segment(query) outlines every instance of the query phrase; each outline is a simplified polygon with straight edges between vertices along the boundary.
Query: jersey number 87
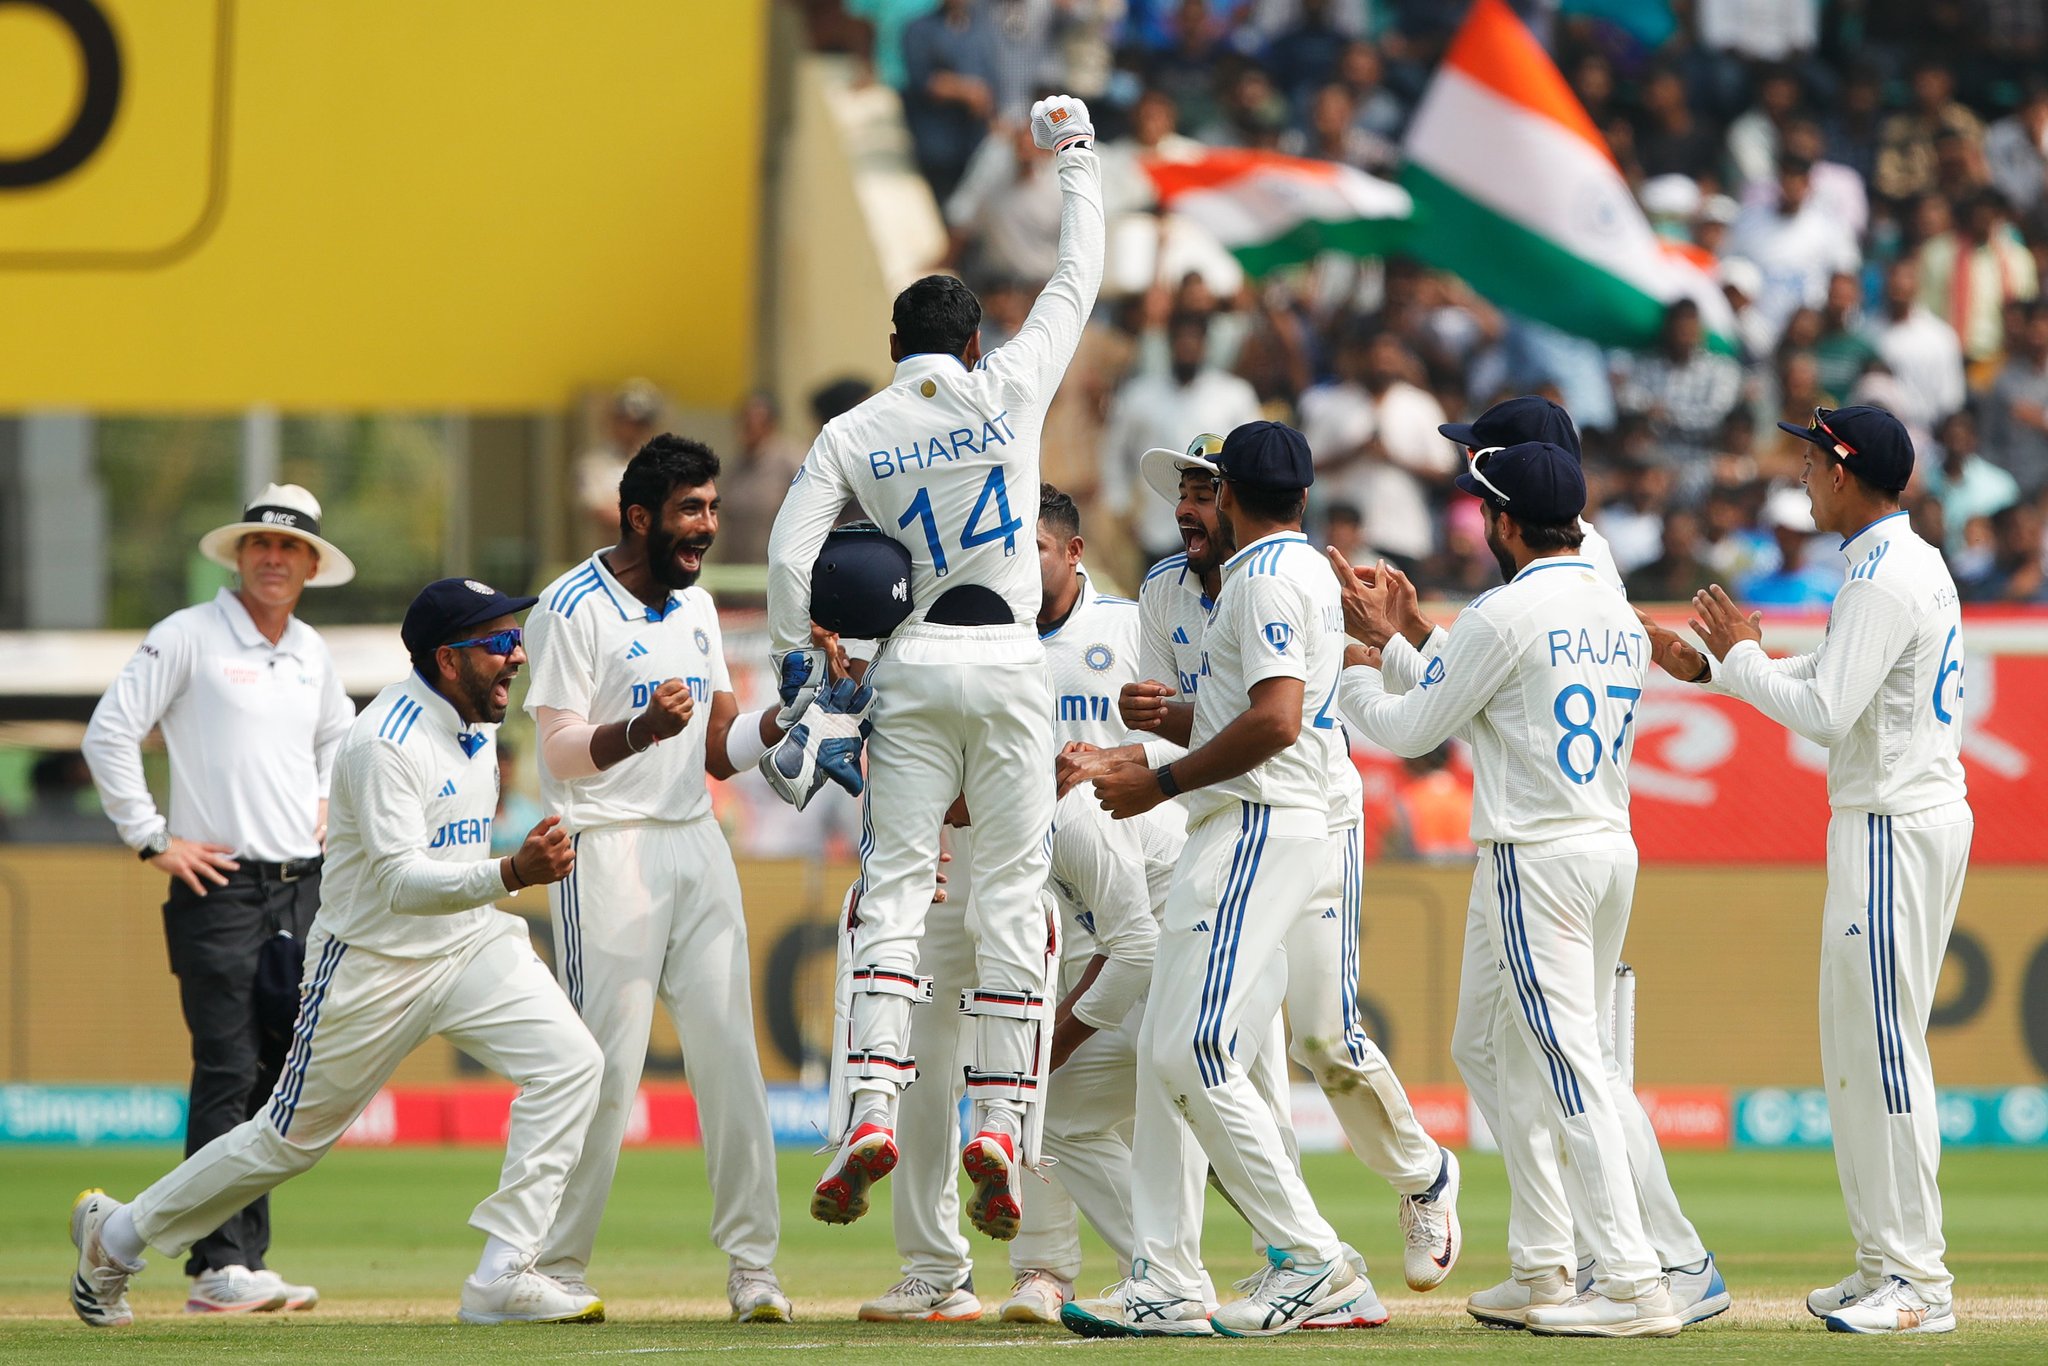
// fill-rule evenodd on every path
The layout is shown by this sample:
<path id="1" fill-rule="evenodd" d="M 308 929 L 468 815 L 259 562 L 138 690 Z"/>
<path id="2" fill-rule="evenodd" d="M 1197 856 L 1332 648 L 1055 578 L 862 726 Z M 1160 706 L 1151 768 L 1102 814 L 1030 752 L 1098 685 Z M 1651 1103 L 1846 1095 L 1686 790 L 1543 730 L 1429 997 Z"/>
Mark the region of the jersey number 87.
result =
<path id="1" fill-rule="evenodd" d="M 1595 776 L 1607 747 L 1594 727 L 1598 704 L 1591 688 L 1581 683 L 1574 683 L 1561 690 L 1554 702 L 1553 713 L 1564 732 L 1555 750 L 1561 771 L 1576 784 L 1588 784 Z M 1609 684 L 1605 690 L 1607 698 L 1625 701 L 1627 706 L 1611 743 L 1611 758 L 1619 763 L 1641 688 Z M 1580 740 L 1591 742 L 1590 760 L 1584 768 L 1577 767 L 1574 758 L 1585 752 L 1584 746 L 1574 746 Z M 1582 711 L 1584 716 L 1574 719 L 1573 711 Z"/>

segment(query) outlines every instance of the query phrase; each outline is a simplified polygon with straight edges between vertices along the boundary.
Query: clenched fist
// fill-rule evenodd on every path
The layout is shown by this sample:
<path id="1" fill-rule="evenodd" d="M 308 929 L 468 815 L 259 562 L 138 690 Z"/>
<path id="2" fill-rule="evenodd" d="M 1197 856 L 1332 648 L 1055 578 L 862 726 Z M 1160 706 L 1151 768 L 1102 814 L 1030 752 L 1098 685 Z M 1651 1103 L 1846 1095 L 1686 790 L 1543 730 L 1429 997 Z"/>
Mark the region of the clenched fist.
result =
<path id="1" fill-rule="evenodd" d="M 1057 152 L 1076 146 L 1092 147 L 1094 135 L 1092 120 L 1085 103 L 1076 96 L 1058 95 L 1037 101 L 1031 108 L 1030 120 L 1034 141 L 1039 148 Z"/>
<path id="2" fill-rule="evenodd" d="M 634 738 L 644 742 L 656 742 L 676 736 L 689 724 L 694 710 L 694 700 L 686 684 L 681 679 L 668 679 L 656 688 L 640 717 Z"/>
<path id="3" fill-rule="evenodd" d="M 1154 680 L 1141 680 L 1122 685 L 1118 701 L 1120 718 L 1128 729 L 1157 733 L 1163 725 L 1168 704 L 1179 696 L 1173 688 Z"/>
<path id="4" fill-rule="evenodd" d="M 539 822 L 528 834 L 518 850 L 502 861 L 501 876 L 508 890 L 516 890 L 526 886 L 551 884 L 563 880 L 573 868 L 576 854 L 568 834 L 560 826 L 560 817 L 548 816 Z"/>

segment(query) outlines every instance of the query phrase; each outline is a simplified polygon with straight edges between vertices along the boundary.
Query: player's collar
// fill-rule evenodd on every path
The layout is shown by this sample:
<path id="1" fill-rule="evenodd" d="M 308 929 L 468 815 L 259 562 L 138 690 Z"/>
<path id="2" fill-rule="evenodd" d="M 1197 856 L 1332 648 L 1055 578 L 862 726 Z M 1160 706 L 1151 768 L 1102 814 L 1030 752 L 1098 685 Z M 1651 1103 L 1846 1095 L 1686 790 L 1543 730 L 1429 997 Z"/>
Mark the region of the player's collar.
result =
<path id="1" fill-rule="evenodd" d="M 941 371 L 954 372 L 964 372 L 966 368 L 959 357 L 942 353 L 916 353 L 897 362 L 891 386 Z"/>
<path id="2" fill-rule="evenodd" d="M 1879 541 L 1887 540 L 1910 529 L 1907 522 L 1899 520 L 1907 518 L 1907 513 L 1903 508 L 1892 513 L 1879 517 L 1843 540 L 1840 547 L 1841 551 L 1852 560 L 1865 553 Z M 1861 543 L 1861 549 L 1854 548 Z"/>
<path id="3" fill-rule="evenodd" d="M 1072 606 L 1060 620 L 1049 628 L 1040 632 L 1040 640 L 1048 640 L 1054 637 L 1079 614 L 1092 600 L 1095 596 L 1090 578 L 1084 566 L 1077 566 L 1076 574 L 1080 581 L 1080 590 Z"/>
<path id="4" fill-rule="evenodd" d="M 1224 563 L 1223 570 L 1226 575 L 1257 552 L 1288 542 L 1307 543 L 1308 538 L 1301 531 L 1281 531 L 1267 535 L 1242 548 Z"/>
<path id="5" fill-rule="evenodd" d="M 288 616 L 286 626 L 278 641 L 273 644 L 256 625 L 238 594 L 231 588 L 223 587 L 217 590 L 214 605 L 222 614 L 237 642 L 246 648 L 272 649 L 288 654 L 297 655 L 299 621 L 294 614 Z"/>
<path id="6" fill-rule="evenodd" d="M 1536 560 L 1517 572 L 1509 582 L 1517 581 L 1527 576 L 1546 569 L 1568 567 L 1591 570 L 1593 565 L 1582 557 L 1572 556 L 1570 557 L 1548 557 Z"/>
<path id="7" fill-rule="evenodd" d="M 671 589 L 664 604 L 658 607 L 647 605 L 620 583 L 606 565 L 601 550 L 592 554 L 590 562 L 596 569 L 602 586 L 625 621 L 662 621 L 680 605 L 683 595 L 678 591 Z"/>
<path id="8" fill-rule="evenodd" d="M 486 722 L 471 727 L 464 723 L 451 702 L 416 670 L 409 672 L 402 685 L 410 697 L 421 706 L 423 717 L 431 721 L 436 729 L 448 735 L 469 757 L 473 757 L 488 736 L 490 728 Z"/>

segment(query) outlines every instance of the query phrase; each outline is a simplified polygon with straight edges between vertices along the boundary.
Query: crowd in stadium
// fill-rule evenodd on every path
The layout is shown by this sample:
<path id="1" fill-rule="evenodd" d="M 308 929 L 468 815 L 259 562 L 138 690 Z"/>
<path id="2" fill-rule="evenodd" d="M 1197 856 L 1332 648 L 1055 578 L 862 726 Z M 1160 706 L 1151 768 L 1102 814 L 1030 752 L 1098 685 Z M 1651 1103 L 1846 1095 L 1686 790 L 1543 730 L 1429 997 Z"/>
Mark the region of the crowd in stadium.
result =
<path id="1" fill-rule="evenodd" d="M 1147 271 L 1118 270 L 1117 247 L 1146 216 L 1138 157 L 1186 155 L 1196 144 L 1265 148 L 1397 177 L 1404 129 L 1460 21 L 1464 4 L 1353 0 L 807 0 L 812 44 L 848 54 L 900 94 L 916 161 L 946 219 L 952 267 L 984 294 L 990 346 L 1016 324 L 1051 267 L 1058 187 L 1019 119 L 1036 91 L 1070 88 L 1091 101 L 1112 171 L 1112 268 L 1091 333 L 1047 424 L 1046 476 L 1077 495 L 1099 542 L 1113 521 L 1131 556 L 1090 557 L 1119 578 L 1176 545 L 1170 512 L 1134 480 L 1138 453 L 1262 415 L 1300 425 L 1322 463 L 1311 511 L 1325 538 L 1363 561 L 1384 555 L 1445 596 L 1466 596 L 1496 581 L 1474 503 L 1449 496 L 1459 454 L 1434 431 L 1511 392 L 1544 392 L 1568 406 L 1581 427 L 1600 525 L 1637 598 L 1675 600 L 1714 580 L 1760 606 L 1822 607 L 1833 598 L 1843 567 L 1795 492 L 1803 446 L 1775 423 L 1808 423 L 1816 407 L 1876 403 L 1907 422 L 1922 458 L 1908 504 L 1921 533 L 1944 547 L 1966 600 L 2048 603 L 2048 306 L 2038 295 L 2048 253 L 2048 5 L 2038 0 L 1683 0 L 1622 6 L 1593 0 L 1517 0 L 1662 234 L 1714 271 L 1734 315 L 1733 355 L 1712 343 L 1695 308 L 1674 305 L 1657 348 L 1617 353 L 1492 306 L 1457 279 L 1410 260 L 1321 257 L 1311 267 L 1254 280 L 1153 217 Z"/>

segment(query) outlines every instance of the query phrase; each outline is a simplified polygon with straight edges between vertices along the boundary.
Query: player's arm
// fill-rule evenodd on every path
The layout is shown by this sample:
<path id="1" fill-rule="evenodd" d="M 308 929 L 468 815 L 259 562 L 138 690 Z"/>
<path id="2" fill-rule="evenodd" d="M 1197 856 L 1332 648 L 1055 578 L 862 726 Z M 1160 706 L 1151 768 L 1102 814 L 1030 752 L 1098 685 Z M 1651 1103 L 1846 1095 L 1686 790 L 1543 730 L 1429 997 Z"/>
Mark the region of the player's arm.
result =
<path id="1" fill-rule="evenodd" d="M 1404 758 L 1425 755 L 1458 732 L 1496 693 L 1512 671 L 1512 656 L 1507 642 L 1490 620 L 1470 609 L 1455 622 L 1439 660 L 1443 668 L 1429 681 L 1398 697 L 1387 692 L 1379 670 L 1362 664 L 1345 668 L 1339 680 L 1337 702 L 1340 715 L 1358 734 Z"/>
<path id="2" fill-rule="evenodd" d="M 712 777 L 724 780 L 757 764 L 763 754 L 781 740 L 784 732 L 777 723 L 778 708 L 771 706 L 754 713 L 740 714 L 735 694 L 727 689 L 713 693 L 706 742 L 706 770 Z"/>
<path id="3" fill-rule="evenodd" d="M 1093 128 L 1086 105 L 1077 98 L 1061 96 L 1037 102 L 1032 111 L 1032 130 L 1039 147 L 1053 151 L 1062 198 L 1057 266 L 1015 337 L 985 358 L 986 367 L 1003 378 L 1021 402 L 1048 401 L 1064 375 L 1095 303 L 1103 275 L 1106 237 L 1099 159 L 1093 145 Z"/>
<path id="4" fill-rule="evenodd" d="M 1722 690 L 1745 701 L 1794 732 L 1824 747 L 1838 743 L 1870 704 L 1911 636 L 1912 624 L 1909 606 L 1876 581 L 1851 579 L 1838 595 L 1830 619 L 1827 648 L 1815 653 L 1812 676 L 1771 668 L 1756 627 L 1717 585 L 1696 597 L 1694 627 L 1715 659 L 1714 678 Z"/>
<path id="5" fill-rule="evenodd" d="M 768 606 L 772 654 L 776 660 L 812 645 L 810 575 L 822 545 L 851 493 L 837 436 L 829 425 L 813 444 L 775 517 L 768 546 L 769 575 Z"/>
<path id="6" fill-rule="evenodd" d="M 326 661 L 326 677 L 323 689 L 320 718 L 315 734 L 315 758 L 318 799 L 316 813 L 316 839 L 324 852 L 328 822 L 329 803 L 334 765 L 341 746 L 354 720 L 355 710 L 342 685 L 330 657 Z"/>
<path id="7" fill-rule="evenodd" d="M 1128 730 L 1119 754 L 1154 767 L 1175 761 L 1186 753 L 1186 735 L 1173 740 L 1165 727 L 1170 722 L 1177 735 L 1183 718 L 1169 717 L 1164 705 L 1183 700 L 1177 695 L 1178 670 L 1167 625 L 1167 614 L 1154 604 L 1144 604 L 1145 587 L 1140 588 L 1138 679 L 1121 687 L 1118 702 L 1120 718 Z M 1191 727 L 1192 707 L 1187 706 L 1184 720 Z M 1173 686 L 1160 682 L 1174 678 Z M 1125 749 L 1139 752 L 1124 755 Z"/>
<path id="8" fill-rule="evenodd" d="M 424 775 L 404 747 L 383 739 L 345 750 L 337 765 L 336 799 L 349 801 L 357 816 L 360 836 L 369 864 L 368 876 L 380 902 L 397 914 L 426 916 L 455 914 L 489 904 L 509 891 L 558 879 L 567 869 L 552 873 L 552 855 L 525 845 L 512 856 L 496 859 L 446 861 L 432 858 L 427 851 L 431 833 L 423 800 Z M 542 824 L 567 841 L 551 816 Z"/>

